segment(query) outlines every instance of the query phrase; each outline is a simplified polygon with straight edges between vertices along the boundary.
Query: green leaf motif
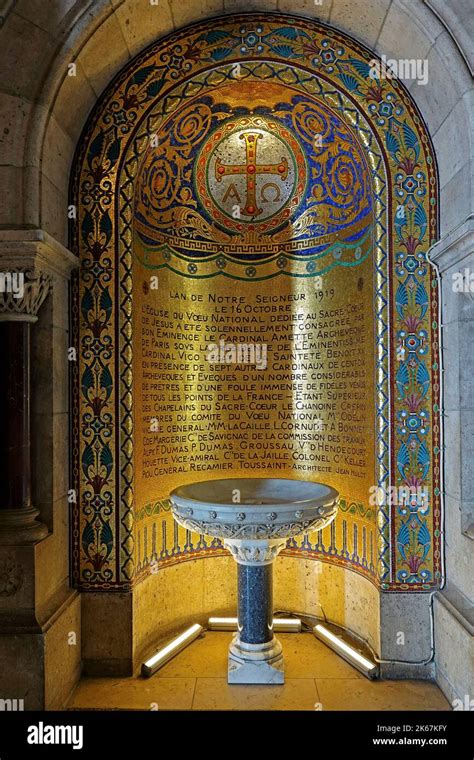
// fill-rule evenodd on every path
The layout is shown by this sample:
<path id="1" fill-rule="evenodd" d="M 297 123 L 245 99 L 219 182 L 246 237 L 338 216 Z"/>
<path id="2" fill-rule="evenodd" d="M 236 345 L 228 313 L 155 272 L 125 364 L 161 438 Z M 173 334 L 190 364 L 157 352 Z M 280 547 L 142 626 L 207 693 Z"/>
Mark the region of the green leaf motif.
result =
<path id="1" fill-rule="evenodd" d="M 348 90 L 352 92 L 358 90 L 358 84 L 357 80 L 352 76 L 344 73 L 340 74 L 340 78 Z"/>
<path id="2" fill-rule="evenodd" d="M 89 237 L 94 231 L 94 221 L 92 216 L 89 210 L 85 215 L 83 220 L 82 227 L 82 234 L 83 240 L 86 245 L 89 245 Z"/>
<path id="3" fill-rule="evenodd" d="M 82 376 L 81 381 L 81 385 L 83 394 L 87 399 L 88 392 L 94 385 L 94 377 L 92 371 L 90 367 L 86 367 Z"/>
<path id="4" fill-rule="evenodd" d="M 217 61 L 221 60 L 225 58 L 232 52 L 232 48 L 224 48 L 220 47 L 222 48 L 218 48 L 214 49 L 210 55 L 210 56 L 213 60 Z"/>
<path id="5" fill-rule="evenodd" d="M 414 218 L 415 224 L 421 228 L 426 228 L 427 222 L 427 218 L 426 213 L 422 205 L 418 205 L 415 211 Z"/>
<path id="6" fill-rule="evenodd" d="M 91 545 L 94 544 L 95 538 L 93 526 L 91 521 L 87 522 L 82 534 L 82 546 L 87 555 L 90 544 Z"/>
<path id="7" fill-rule="evenodd" d="M 107 320 L 109 320 L 112 309 L 112 300 L 108 288 L 105 288 L 102 292 L 100 298 L 100 306 L 106 313 Z"/>
<path id="8" fill-rule="evenodd" d="M 162 88 L 164 82 L 164 78 L 151 82 L 147 87 L 146 90 L 147 99 L 152 98 L 157 96 Z"/>
<path id="9" fill-rule="evenodd" d="M 298 57 L 294 50 L 290 45 L 279 44 L 271 46 L 271 49 L 277 54 L 283 57 L 288 59 L 294 57 Z"/>
<path id="10" fill-rule="evenodd" d="M 368 63 L 352 58 L 347 61 L 362 77 L 366 78 L 370 77 L 370 73 L 373 68 Z"/>
<path id="11" fill-rule="evenodd" d="M 112 165 L 119 159 L 121 143 L 120 139 L 117 139 L 112 142 L 107 151 L 107 157 Z"/>
<path id="12" fill-rule="evenodd" d="M 400 144 L 397 138 L 390 132 L 388 132 L 386 138 L 386 143 L 388 151 L 394 156 L 400 149 Z"/>
<path id="13" fill-rule="evenodd" d="M 88 443 L 83 451 L 82 458 L 82 467 L 84 475 L 88 479 L 89 475 L 88 472 L 89 468 L 94 465 L 94 455 L 92 447 Z"/>
<path id="14" fill-rule="evenodd" d="M 127 82 L 126 93 L 134 85 L 140 85 L 144 83 L 147 79 L 157 68 L 155 65 L 150 65 L 138 70 L 131 79 Z"/>
<path id="15" fill-rule="evenodd" d="M 211 45 L 215 43 L 224 39 L 232 39 L 232 35 L 225 31 L 216 29 L 209 32 L 200 36 L 195 42 L 204 41 L 208 44 Z"/>
<path id="16" fill-rule="evenodd" d="M 103 149 L 105 138 L 104 132 L 101 130 L 91 143 L 88 153 L 88 162 L 89 166 L 92 166 L 93 159 L 101 156 Z"/>
<path id="17" fill-rule="evenodd" d="M 100 456 L 100 463 L 106 470 L 106 477 L 108 478 L 112 470 L 113 462 L 112 454 L 109 446 L 107 443 L 102 450 Z"/>
<path id="18" fill-rule="evenodd" d="M 104 234 L 106 238 L 106 242 L 108 243 L 111 237 L 112 233 L 112 223 L 110 217 L 109 212 L 105 212 L 102 216 L 100 220 L 100 231 Z"/>
<path id="19" fill-rule="evenodd" d="M 83 295 L 81 302 L 81 310 L 84 318 L 87 322 L 88 313 L 93 310 L 94 306 L 94 299 L 91 290 L 88 288 L 86 288 Z"/>
<path id="20" fill-rule="evenodd" d="M 405 123 L 403 125 L 403 131 L 405 143 L 407 147 L 414 149 L 417 154 L 419 151 L 419 145 L 417 137 L 414 131 Z"/>
<path id="21" fill-rule="evenodd" d="M 101 387 L 105 389 L 107 393 L 107 397 L 109 397 L 112 389 L 113 382 L 111 374 L 108 366 L 105 366 L 101 374 L 100 383 Z"/>
<path id="22" fill-rule="evenodd" d="M 107 556 L 109 555 L 113 544 L 113 536 L 109 521 L 108 521 L 103 524 L 100 535 L 101 543 L 105 545 L 107 549 Z"/>
<path id="23" fill-rule="evenodd" d="M 280 36 L 292 40 L 296 40 L 301 37 L 306 39 L 311 40 L 311 37 L 305 32 L 296 28 L 292 27 L 285 27 L 274 30 L 269 36 Z"/>

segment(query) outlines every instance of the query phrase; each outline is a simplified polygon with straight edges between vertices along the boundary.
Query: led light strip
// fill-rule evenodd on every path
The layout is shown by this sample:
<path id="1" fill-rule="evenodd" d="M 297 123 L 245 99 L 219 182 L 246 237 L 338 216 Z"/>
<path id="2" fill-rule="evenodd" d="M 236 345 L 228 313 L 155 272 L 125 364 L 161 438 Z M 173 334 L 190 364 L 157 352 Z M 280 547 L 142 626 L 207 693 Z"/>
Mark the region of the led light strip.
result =
<path id="1" fill-rule="evenodd" d="M 314 634 L 322 641 L 348 662 L 356 668 L 368 678 L 373 679 L 377 677 L 379 672 L 379 668 L 377 664 L 369 660 L 348 644 L 341 638 L 334 634 L 321 624 L 317 624 L 313 629 Z"/>
<path id="2" fill-rule="evenodd" d="M 175 638 L 142 664 L 142 676 L 149 677 L 181 651 L 193 641 L 200 636 L 204 629 L 200 624 L 194 624 Z"/>
<path id="3" fill-rule="evenodd" d="M 235 617 L 212 617 L 208 619 L 208 629 L 214 631 L 238 631 L 238 619 Z M 273 618 L 273 628 L 274 632 L 293 632 L 297 633 L 301 632 L 302 626 L 301 620 L 297 618 Z"/>

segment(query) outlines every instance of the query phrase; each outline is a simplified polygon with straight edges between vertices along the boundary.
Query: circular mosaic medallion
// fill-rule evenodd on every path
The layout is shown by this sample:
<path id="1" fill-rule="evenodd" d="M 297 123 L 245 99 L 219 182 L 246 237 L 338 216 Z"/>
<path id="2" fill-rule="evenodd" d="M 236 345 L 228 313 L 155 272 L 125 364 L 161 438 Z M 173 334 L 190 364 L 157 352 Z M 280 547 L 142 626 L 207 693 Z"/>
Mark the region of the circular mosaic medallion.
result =
<path id="1" fill-rule="evenodd" d="M 229 121 L 213 132 L 200 151 L 196 166 L 196 187 L 204 207 L 217 223 L 239 230 L 255 227 L 273 228 L 288 219 L 304 197 L 307 178 L 306 162 L 303 151 L 295 136 L 280 123 L 257 117 L 247 117 Z"/>

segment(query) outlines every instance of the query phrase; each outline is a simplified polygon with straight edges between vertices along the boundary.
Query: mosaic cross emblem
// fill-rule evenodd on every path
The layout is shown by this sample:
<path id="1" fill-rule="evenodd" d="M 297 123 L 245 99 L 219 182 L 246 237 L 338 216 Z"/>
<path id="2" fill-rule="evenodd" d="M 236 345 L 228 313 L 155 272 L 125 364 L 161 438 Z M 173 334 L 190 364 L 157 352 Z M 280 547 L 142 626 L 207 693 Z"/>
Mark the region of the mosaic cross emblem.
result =
<path id="1" fill-rule="evenodd" d="M 266 163 L 261 164 L 257 163 L 257 150 L 258 142 L 263 136 L 261 132 L 242 132 L 238 137 L 245 142 L 246 154 L 246 160 L 244 164 L 240 165 L 222 163 L 220 158 L 216 158 L 215 169 L 216 182 L 221 182 L 225 176 L 235 177 L 237 175 L 245 175 L 246 181 L 246 193 L 245 204 L 241 211 L 245 215 L 255 217 L 263 214 L 263 209 L 257 205 L 257 178 L 259 174 L 274 175 L 285 181 L 289 173 L 287 157 L 282 156 L 280 162 L 276 164 Z M 274 200 L 279 200 L 281 193 L 279 185 L 268 181 L 261 189 L 261 199 L 267 202 L 267 197 L 263 190 L 270 188 L 275 191 Z M 230 195 L 231 189 L 235 185 L 230 184 L 227 191 Z M 237 190 L 235 190 L 235 196 L 240 198 Z"/>
<path id="2" fill-rule="evenodd" d="M 236 224 L 259 224 L 275 219 L 275 224 L 288 216 L 288 207 L 296 205 L 301 198 L 300 194 L 305 178 L 300 171 L 305 165 L 301 149 L 293 135 L 281 125 L 256 117 L 245 117 L 237 122 L 232 122 L 214 133 L 199 155 L 197 165 L 197 186 L 206 207 L 215 209 L 218 213 L 213 215 L 221 224 L 224 218 L 233 220 Z"/>

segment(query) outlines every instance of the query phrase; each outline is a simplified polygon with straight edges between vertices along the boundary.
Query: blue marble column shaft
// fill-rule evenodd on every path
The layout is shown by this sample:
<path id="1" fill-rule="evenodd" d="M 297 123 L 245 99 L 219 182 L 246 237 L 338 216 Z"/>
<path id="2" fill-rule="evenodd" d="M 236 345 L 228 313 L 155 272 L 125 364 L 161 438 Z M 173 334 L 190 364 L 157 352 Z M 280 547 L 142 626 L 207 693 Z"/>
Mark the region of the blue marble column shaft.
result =
<path id="1" fill-rule="evenodd" d="M 273 564 L 253 566 L 238 564 L 238 622 L 240 641 L 249 644 L 258 644 L 271 641 L 273 637 Z"/>

